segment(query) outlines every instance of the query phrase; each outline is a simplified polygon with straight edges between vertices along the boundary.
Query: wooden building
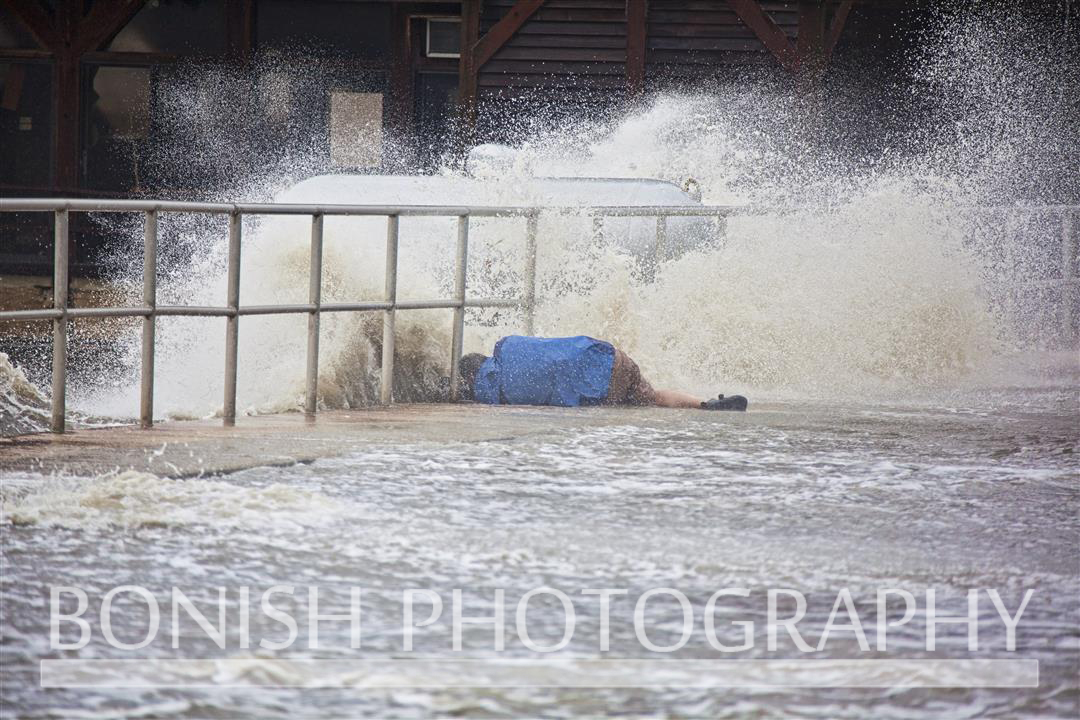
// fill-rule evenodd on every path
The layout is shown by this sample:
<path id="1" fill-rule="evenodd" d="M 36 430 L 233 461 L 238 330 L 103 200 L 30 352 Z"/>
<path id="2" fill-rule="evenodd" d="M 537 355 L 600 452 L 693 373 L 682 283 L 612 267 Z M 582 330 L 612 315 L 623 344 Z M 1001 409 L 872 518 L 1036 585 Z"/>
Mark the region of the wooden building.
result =
<path id="1" fill-rule="evenodd" d="M 474 126 L 478 111 L 526 97 L 604 105 L 624 102 L 645 92 L 721 75 L 735 68 L 758 66 L 807 75 L 821 71 L 839 41 L 855 3 L 851 0 L 780 2 L 773 0 L 463 0 L 459 2 L 353 2 L 335 0 L 4 0 L 0 6 L 0 189 L 8 193 L 140 192 L 150 187 L 182 193 L 196 188 L 160 187 L 134 163 L 124 163 L 122 156 L 138 155 L 143 137 L 167 142 L 161 117 L 177 99 L 163 97 L 161 86 L 183 84 L 182 74 L 198 76 L 198 68 L 232 75 L 255 65 L 285 92 L 276 101 L 296 106 L 271 108 L 268 114 L 293 115 L 298 107 L 330 136 L 335 125 L 348 124 L 348 115 L 380 116 L 376 133 L 421 146 L 441 147 Z M 312 104 L 311 89 L 288 91 L 297 78 L 323 86 Z M 381 156 L 352 159 L 360 170 L 385 165 Z M 186 90 L 204 92 L 190 77 Z"/>
<path id="2" fill-rule="evenodd" d="M 893 54 L 904 14 L 916 0 L 407 0 L 0 0 L 0 193 L 7 195 L 206 197 L 234 190 L 241 177 L 267 177 L 299 155 L 321 168 L 352 172 L 422 171 L 471 141 L 512 140 L 513 117 L 544 108 L 570 112 L 618 110 L 653 92 L 758 74 L 813 87 L 834 57 L 850 53 Z M 42 219 L 0 217 L 0 272 L 44 272 L 49 235 Z M 92 271 L 95 242 L 78 243 L 75 273 Z M 76 233 L 94 234 L 81 224 Z"/>

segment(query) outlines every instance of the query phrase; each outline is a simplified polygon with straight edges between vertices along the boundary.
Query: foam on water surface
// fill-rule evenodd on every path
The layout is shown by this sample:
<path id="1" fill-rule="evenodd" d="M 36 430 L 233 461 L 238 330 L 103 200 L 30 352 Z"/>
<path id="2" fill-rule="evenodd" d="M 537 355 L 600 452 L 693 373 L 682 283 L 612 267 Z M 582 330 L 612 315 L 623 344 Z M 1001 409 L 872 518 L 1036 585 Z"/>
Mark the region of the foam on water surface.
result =
<path id="1" fill-rule="evenodd" d="M 256 531 L 270 524 L 280 529 L 328 524 L 345 512 L 341 504 L 310 490 L 295 488 L 286 483 L 272 483 L 247 486 L 214 479 L 173 479 L 135 471 L 125 471 L 93 477 L 7 478 L 0 489 L 0 512 L 6 521 L 16 525 L 36 525 L 85 530 L 130 529 L 144 527 L 220 527 Z"/>
<path id="2" fill-rule="evenodd" d="M 786 714 L 794 707 L 808 717 L 864 716 L 866 709 L 916 718 L 999 711 L 1008 716 L 1066 717 L 1078 698 L 1074 628 L 1080 612 L 1075 556 L 1077 528 L 1073 413 L 1024 414 L 1022 401 L 975 414 L 906 405 L 799 405 L 732 416 L 661 410 L 620 410 L 622 421 L 600 426 L 587 423 L 486 442 L 418 441 L 359 443 L 354 454 L 301 466 L 251 469 L 223 478 L 173 480 L 137 473 L 86 478 L 4 478 L 2 525 L 5 559 L 5 656 L 12 669 L 4 692 L 30 714 L 135 707 L 184 718 L 229 712 L 261 717 L 294 717 L 300 703 L 324 715 L 354 715 L 358 705 L 376 717 L 428 715 L 456 708 L 468 716 L 481 702 L 494 714 L 537 716 L 553 706 L 568 715 L 591 715 L 634 701 L 644 716 L 663 714 L 721 717 L 736 705 L 749 714 Z M 50 585 L 85 584 L 96 603 L 105 589 L 129 583 L 150 587 L 165 604 L 170 586 L 180 587 L 207 614 L 224 586 L 229 603 L 226 653 L 182 616 L 181 657 L 250 659 L 251 680 L 301 685 L 318 682 L 282 658 L 401 659 L 401 592 L 412 587 L 439 591 L 447 608 L 441 621 L 416 632 L 416 648 L 427 657 L 452 656 L 448 616 L 452 588 L 462 589 L 465 617 L 490 616 L 493 588 L 506 590 L 510 645 L 499 657 L 530 658 L 513 637 L 513 605 L 526 590 L 548 585 L 573 595 L 578 627 L 568 657 L 643 657 L 630 624 L 631 601 L 648 587 L 677 587 L 699 609 L 718 588 L 749 587 L 751 597 L 724 602 L 722 634 L 733 618 L 754 620 L 759 644 L 744 657 L 800 657 L 783 641 L 778 653 L 765 653 L 765 587 L 796 587 L 809 598 L 804 630 L 813 643 L 839 588 L 849 588 L 872 635 L 873 592 L 882 586 L 911 589 L 936 588 L 948 614 L 961 614 L 967 588 L 997 588 L 1011 609 L 1025 588 L 1036 589 L 1019 628 L 1017 653 L 1003 652 L 1001 626 L 988 600 L 980 604 L 980 654 L 970 655 L 963 631 L 941 628 L 937 657 L 1019 658 L 1040 660 L 1039 688 L 882 691 L 858 688 L 694 691 L 677 688 L 624 691 L 412 689 L 403 708 L 396 694 L 373 690 L 231 689 L 72 689 L 41 691 L 36 675 L 39 658 L 48 657 L 48 614 L 41 611 Z M 284 627 L 258 614 L 259 593 L 289 583 L 303 599 L 308 585 L 319 586 L 322 611 L 344 612 L 353 586 L 363 592 L 363 649 L 349 651 L 349 623 L 327 621 L 320 630 L 322 649 L 289 654 L 239 648 L 235 607 L 239 585 L 252 588 L 252 639 L 283 637 Z M 628 588 L 612 608 L 612 652 L 597 655 L 597 603 L 581 597 L 581 587 Z M 677 641 L 679 604 L 659 600 L 650 606 L 649 636 L 658 644 Z M 917 620 L 891 633 L 888 657 L 926 658 Z M 463 656 L 490 657 L 491 626 L 466 627 Z M 539 637 L 563 622 L 559 606 L 537 602 L 529 609 Z M 141 637 L 141 604 L 114 613 L 115 631 L 124 638 Z M 698 624 L 693 638 L 676 658 L 713 657 Z M 134 657 L 172 658 L 178 654 L 164 634 Z M 813 659 L 863 657 L 839 637 Z M 125 658 L 96 637 L 78 657 Z M 527 408 L 540 419 L 549 409 Z"/>

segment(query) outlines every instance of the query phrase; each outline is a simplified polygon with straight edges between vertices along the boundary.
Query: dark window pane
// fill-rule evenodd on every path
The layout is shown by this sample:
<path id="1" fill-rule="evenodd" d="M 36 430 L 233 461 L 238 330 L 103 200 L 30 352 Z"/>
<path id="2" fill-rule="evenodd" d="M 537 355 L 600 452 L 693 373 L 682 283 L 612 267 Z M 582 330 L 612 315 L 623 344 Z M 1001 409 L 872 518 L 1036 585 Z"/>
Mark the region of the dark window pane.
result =
<path id="1" fill-rule="evenodd" d="M 150 122 L 150 69 L 135 67 L 90 67 L 87 72 L 85 90 L 86 106 L 84 143 L 86 179 L 87 185 L 93 188 L 125 191 L 138 188 L 142 184 L 147 140 Z"/>
<path id="2" fill-rule="evenodd" d="M 0 63 L 0 182 L 6 186 L 44 187 L 49 185 L 51 156 L 51 67 L 43 63 Z"/>
<path id="3" fill-rule="evenodd" d="M 288 51 L 319 55 L 349 56 L 371 60 L 384 60 L 390 56 L 391 20 L 390 3 L 335 2 L 326 0 L 315 0 L 299 4 L 291 0 L 260 0 L 256 7 L 256 41 L 260 50 Z"/>
<path id="4" fill-rule="evenodd" d="M 417 140 L 421 161 L 426 169 L 434 169 L 439 166 L 453 139 L 452 125 L 455 115 L 458 87 L 458 75 L 454 73 L 420 73 L 417 79 L 416 107 L 417 127 Z"/>
<path id="5" fill-rule="evenodd" d="M 108 50 L 117 51 L 179 54 L 219 54 L 225 51 L 225 17 L 223 0 L 149 0 L 108 46 Z"/>

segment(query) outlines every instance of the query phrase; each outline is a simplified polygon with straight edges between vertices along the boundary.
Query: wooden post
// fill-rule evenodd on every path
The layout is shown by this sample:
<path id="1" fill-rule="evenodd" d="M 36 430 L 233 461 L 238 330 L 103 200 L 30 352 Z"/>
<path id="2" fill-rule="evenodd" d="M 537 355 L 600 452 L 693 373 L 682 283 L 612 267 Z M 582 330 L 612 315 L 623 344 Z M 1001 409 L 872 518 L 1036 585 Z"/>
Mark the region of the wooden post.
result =
<path id="1" fill-rule="evenodd" d="M 644 91 L 644 85 L 646 66 L 648 0 L 626 0 L 627 37 L 626 42 L 626 71 L 627 91 L 630 98 L 641 95 Z"/>
<path id="2" fill-rule="evenodd" d="M 475 129 L 477 114 L 478 75 L 481 68 L 521 27 L 543 4 L 546 0 L 518 0 L 510 9 L 483 37 L 479 37 L 480 5 L 479 0 L 462 0 L 461 57 L 459 65 L 459 111 L 461 119 L 462 144 L 465 148 L 475 142 Z"/>
<path id="3" fill-rule="evenodd" d="M 797 51 L 788 38 L 775 22 L 762 8 L 756 0 L 727 0 L 728 4 L 739 17 L 755 34 L 787 71 L 794 72 L 797 66 Z"/>
<path id="4" fill-rule="evenodd" d="M 842 0 L 835 10 L 828 32 L 825 42 L 822 61 L 823 65 L 827 65 L 843 31 L 848 16 L 854 3 L 854 0 Z"/>
<path id="5" fill-rule="evenodd" d="M 391 38 L 392 63 L 389 78 L 389 130 L 395 140 L 403 147 L 407 148 L 410 157 L 416 149 L 413 136 L 414 109 L 414 87 L 412 57 L 412 20 L 407 9 L 398 3 L 392 3 Z M 404 159 L 406 165 L 411 165 L 411 157 Z"/>
<path id="6" fill-rule="evenodd" d="M 476 56 L 474 51 L 479 35 L 480 9 L 480 0 L 462 0 L 462 13 L 459 70 L 459 86 L 458 105 L 460 141 L 463 149 L 473 145 L 477 115 L 478 69 L 475 63 Z"/>
<path id="7" fill-rule="evenodd" d="M 794 45 L 776 23 L 763 9 L 757 0 L 726 0 L 732 9 L 782 65 L 788 71 L 799 75 L 801 81 L 814 82 L 821 76 L 841 34 L 854 0 L 840 0 L 831 23 L 826 24 L 827 10 L 825 0 L 800 0 L 799 5 L 799 23 L 797 40 Z"/>
<path id="8" fill-rule="evenodd" d="M 78 185 L 79 151 L 80 84 L 79 79 L 80 65 L 78 52 L 74 46 L 75 36 L 81 17 L 81 8 L 71 0 L 63 0 L 55 10 L 58 33 L 58 44 L 54 47 L 53 80 L 54 127 L 54 174 L 53 183 L 56 188 L 63 190 L 75 189 Z"/>
<path id="9" fill-rule="evenodd" d="M 500 49 L 543 4 L 546 0 L 518 0 L 507 12 L 484 36 L 476 41 L 473 62 L 477 72 Z"/>
<path id="10" fill-rule="evenodd" d="M 826 37 L 826 5 L 820 0 L 803 0 L 799 5 L 799 18 L 796 51 L 796 71 L 801 89 L 808 90 L 816 86 L 824 70 L 824 61 Z"/>
<path id="11" fill-rule="evenodd" d="M 233 62 L 245 67 L 249 65 L 251 61 L 254 31 L 254 19 L 253 0 L 226 0 L 225 6 L 226 18 L 225 17 L 227 51 Z"/>
<path id="12" fill-rule="evenodd" d="M 53 70 L 53 110 L 55 121 L 53 130 L 54 152 L 54 169 L 53 186 L 60 190 L 74 190 L 78 185 L 79 151 L 79 131 L 80 101 L 79 74 L 80 64 L 78 58 L 66 48 L 60 48 L 54 53 Z"/>

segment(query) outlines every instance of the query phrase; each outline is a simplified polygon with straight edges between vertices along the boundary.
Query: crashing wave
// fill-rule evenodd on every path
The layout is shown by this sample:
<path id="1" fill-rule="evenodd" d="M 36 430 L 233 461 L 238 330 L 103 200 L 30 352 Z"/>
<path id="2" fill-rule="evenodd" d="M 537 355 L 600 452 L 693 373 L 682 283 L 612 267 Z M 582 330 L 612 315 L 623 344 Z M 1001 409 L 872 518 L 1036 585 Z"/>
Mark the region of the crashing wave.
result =
<path id="1" fill-rule="evenodd" d="M 50 404 L 46 395 L 30 382 L 21 368 L 15 367 L 6 353 L 0 353 L 0 436 L 4 437 L 43 431 L 49 427 L 50 413 Z"/>

